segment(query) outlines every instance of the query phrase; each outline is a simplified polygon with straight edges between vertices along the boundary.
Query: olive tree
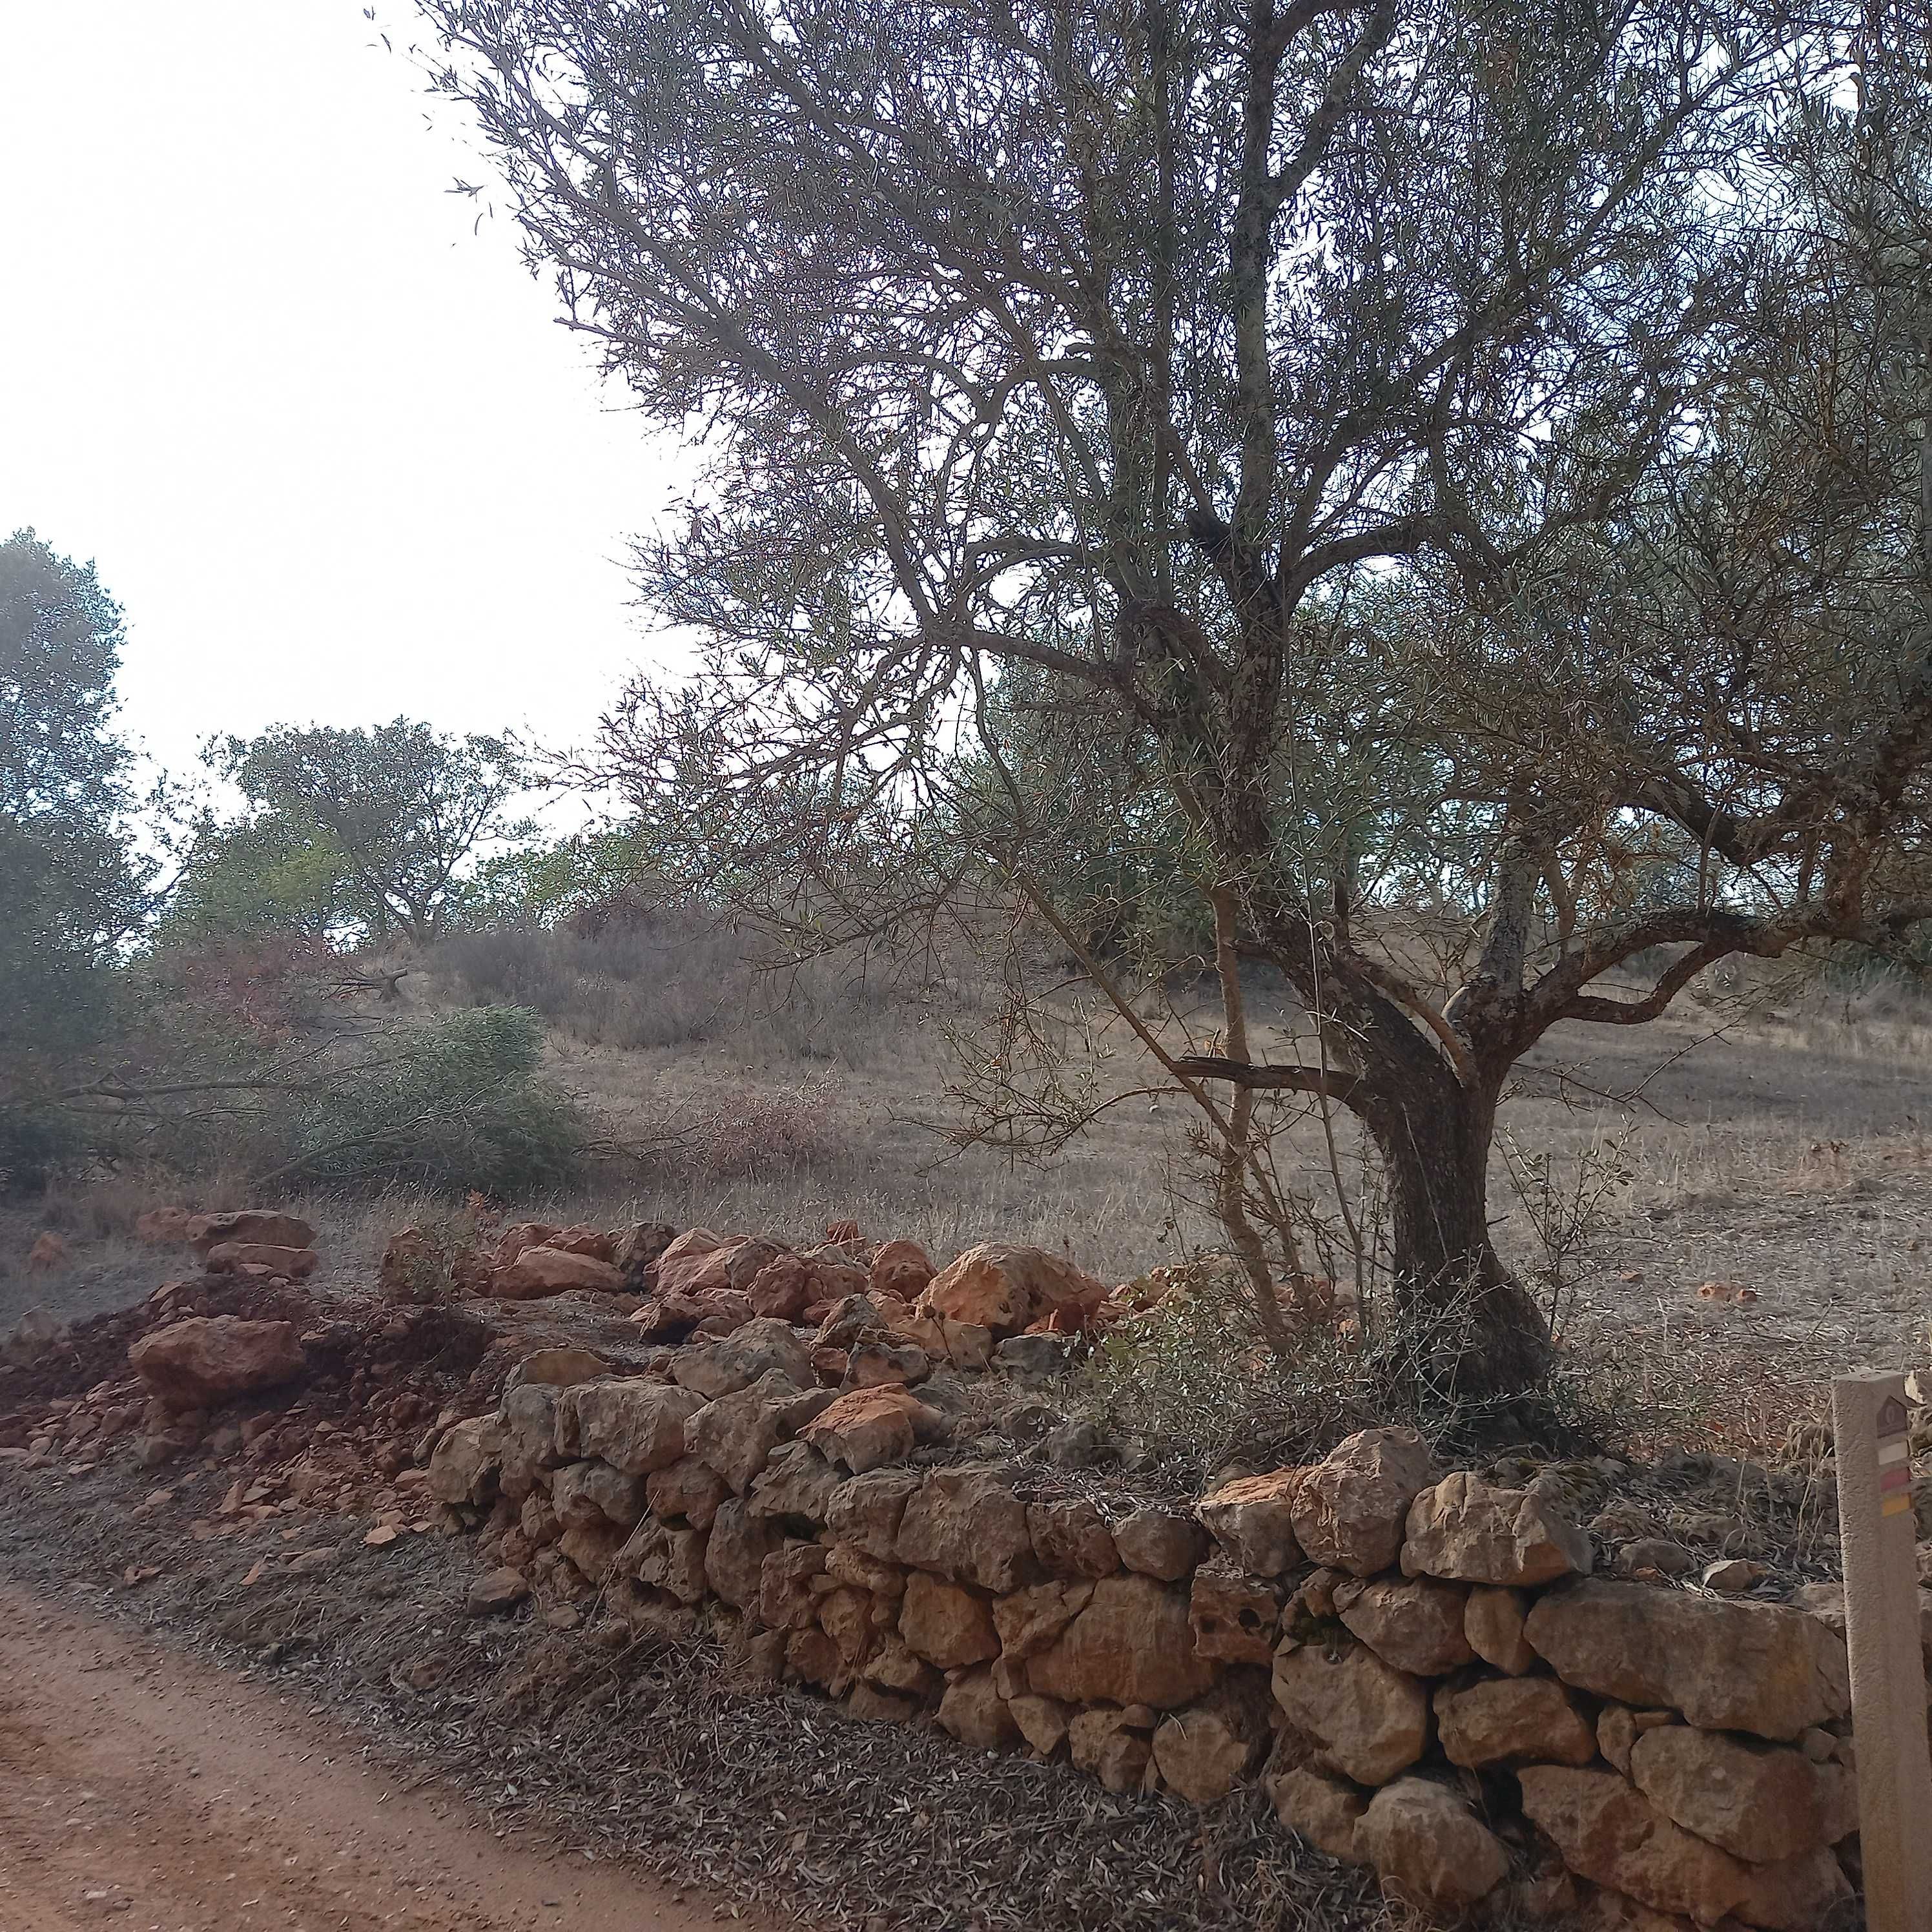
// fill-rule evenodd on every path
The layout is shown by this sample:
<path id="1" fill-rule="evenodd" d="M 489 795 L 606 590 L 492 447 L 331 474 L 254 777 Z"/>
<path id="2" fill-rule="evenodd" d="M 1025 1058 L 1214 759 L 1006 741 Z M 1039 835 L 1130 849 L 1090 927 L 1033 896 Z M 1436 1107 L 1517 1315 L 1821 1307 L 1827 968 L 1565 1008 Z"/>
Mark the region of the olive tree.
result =
<path id="1" fill-rule="evenodd" d="M 1876 906 L 1919 765 L 1923 659 L 1899 632 L 1879 655 L 1920 670 L 1891 686 L 1846 669 L 1827 717 L 1802 716 L 1800 666 L 1828 650 L 1828 590 L 1763 610 L 1756 644 L 1742 638 L 1665 482 L 1713 433 L 1700 401 L 1758 351 L 1783 106 L 1832 80 L 1858 23 L 1700 0 L 1575 0 L 1546 16 L 1468 0 L 1151 0 L 1077 6 L 1010 0 L 419 0 L 440 36 L 436 84 L 474 107 L 538 264 L 646 414 L 691 434 L 704 459 L 686 512 L 639 553 L 649 602 L 706 643 L 700 674 L 674 690 L 641 681 L 606 726 L 609 765 L 634 791 L 731 807 L 739 860 L 802 875 L 858 836 L 903 841 L 908 898 L 966 874 L 930 841 L 948 826 L 1076 942 L 1024 784 L 1001 779 L 999 687 L 1024 666 L 1163 791 L 1178 856 L 1210 927 L 1222 1006 L 1215 1052 L 1144 1044 L 1208 1124 L 1224 1219 L 1259 1286 L 1268 1264 L 1253 1221 L 1260 1097 L 1292 1091 L 1360 1119 L 1386 1168 L 1397 1282 L 1411 1309 L 1456 1312 L 1469 1388 L 1520 1387 L 1544 1361 L 1543 1324 L 1489 1240 L 1485 1174 L 1500 1094 L 1517 1058 L 1559 1020 L 1641 1020 L 1724 953 L 1885 932 L 1910 906 Z M 1378 944 L 1360 862 L 1329 830 L 1416 815 L 1482 928 L 1464 962 L 1438 986 Z M 1636 819 L 1667 824 L 1698 856 L 1668 904 L 1637 916 L 1590 870 Z M 1310 1053 L 1270 1064 L 1250 1041 L 1241 966 L 1275 965 L 1313 1017 Z M 1696 488 L 1728 528 L 1772 471 L 1712 458 Z M 1360 737 L 1346 812 L 1308 807 L 1338 718 Z M 1634 1001 L 1599 982 L 1657 946 L 1688 948 Z"/>

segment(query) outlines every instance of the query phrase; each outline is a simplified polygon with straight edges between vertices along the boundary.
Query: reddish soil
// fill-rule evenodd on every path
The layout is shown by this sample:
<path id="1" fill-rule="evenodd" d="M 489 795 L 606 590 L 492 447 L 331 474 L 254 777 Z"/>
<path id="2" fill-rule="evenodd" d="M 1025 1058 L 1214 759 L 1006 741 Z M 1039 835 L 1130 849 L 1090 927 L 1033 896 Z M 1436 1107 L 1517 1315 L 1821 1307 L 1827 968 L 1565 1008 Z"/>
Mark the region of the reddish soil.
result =
<path id="1" fill-rule="evenodd" d="M 341 1732 L 291 1702 L 83 1616 L 10 1588 L 0 1588 L 0 1932 L 70 1932 L 109 1927 L 144 1932 L 532 1932 L 555 1926 L 576 1932 L 700 1932 L 722 1915 L 710 1900 L 494 1832 L 486 1819 L 434 1791 L 406 1791 Z"/>

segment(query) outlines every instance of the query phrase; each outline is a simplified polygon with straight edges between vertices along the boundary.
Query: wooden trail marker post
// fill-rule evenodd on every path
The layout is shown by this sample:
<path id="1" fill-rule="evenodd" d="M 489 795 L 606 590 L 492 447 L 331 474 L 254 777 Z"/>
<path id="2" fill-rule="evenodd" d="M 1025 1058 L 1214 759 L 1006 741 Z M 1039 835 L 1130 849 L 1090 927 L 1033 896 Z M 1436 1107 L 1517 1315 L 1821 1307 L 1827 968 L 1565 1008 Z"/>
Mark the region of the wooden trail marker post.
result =
<path id="1" fill-rule="evenodd" d="M 1910 1488 L 1906 1378 L 1902 1375 L 1868 1371 L 1834 1379 L 1833 1415 L 1861 1827 L 1861 1847 L 1868 1932 L 1932 1932 L 1932 1751 L 1928 1751 L 1926 1679 L 1921 1647 L 1915 1521 Z"/>

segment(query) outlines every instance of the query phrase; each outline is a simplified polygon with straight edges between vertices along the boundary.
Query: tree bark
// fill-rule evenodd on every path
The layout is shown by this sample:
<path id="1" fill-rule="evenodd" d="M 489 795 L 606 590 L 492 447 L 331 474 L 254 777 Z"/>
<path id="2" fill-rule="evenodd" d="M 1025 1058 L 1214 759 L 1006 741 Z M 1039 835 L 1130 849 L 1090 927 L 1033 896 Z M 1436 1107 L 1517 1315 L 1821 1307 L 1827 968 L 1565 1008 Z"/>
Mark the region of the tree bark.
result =
<path id="1" fill-rule="evenodd" d="M 1357 1106 L 1382 1158 L 1389 1194 L 1396 1311 L 1413 1337 L 1414 1368 L 1460 1396 L 1507 1394 L 1532 1388 L 1547 1371 L 1551 1350 L 1547 1326 L 1532 1295 L 1504 1264 L 1490 1238 L 1486 1211 L 1487 1168 L 1497 1106 L 1493 1088 L 1472 1091 L 1446 1077 L 1426 1093 L 1366 1096 Z"/>

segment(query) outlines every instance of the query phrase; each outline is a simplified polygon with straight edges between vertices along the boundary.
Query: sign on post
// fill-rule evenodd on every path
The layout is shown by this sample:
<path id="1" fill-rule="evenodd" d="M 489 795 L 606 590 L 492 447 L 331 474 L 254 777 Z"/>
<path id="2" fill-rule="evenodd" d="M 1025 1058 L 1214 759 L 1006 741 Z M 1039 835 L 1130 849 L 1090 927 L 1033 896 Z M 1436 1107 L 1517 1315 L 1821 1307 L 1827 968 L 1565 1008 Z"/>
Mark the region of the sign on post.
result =
<path id="1" fill-rule="evenodd" d="M 1860 1843 L 1868 1932 L 1932 1932 L 1932 1751 L 1928 1751 L 1926 1683 L 1921 1642 L 1905 1377 L 1869 1371 L 1834 1379 L 1833 1416 L 1860 1816 Z"/>

